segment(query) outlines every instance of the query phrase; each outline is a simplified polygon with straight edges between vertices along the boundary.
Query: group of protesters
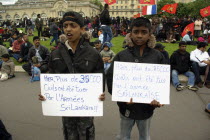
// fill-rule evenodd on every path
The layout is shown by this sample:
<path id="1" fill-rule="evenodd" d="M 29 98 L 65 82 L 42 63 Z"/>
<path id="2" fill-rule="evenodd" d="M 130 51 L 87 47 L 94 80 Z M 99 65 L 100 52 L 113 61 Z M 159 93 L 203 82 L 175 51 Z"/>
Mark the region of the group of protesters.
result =
<path id="1" fill-rule="evenodd" d="M 192 91 L 196 91 L 204 86 L 210 89 L 210 76 L 209 72 L 210 60 L 209 61 L 210 50 L 206 51 L 210 38 L 210 23 L 208 19 L 193 18 L 189 17 L 181 18 L 154 17 L 150 19 L 141 17 L 134 19 L 130 19 L 122 17 L 110 18 L 109 11 L 109 7 L 106 3 L 104 9 L 100 16 L 90 17 L 82 17 L 78 12 L 68 12 L 64 14 L 63 19 L 55 18 L 49 18 L 45 24 L 38 13 L 36 20 L 24 19 L 22 24 L 13 24 L 8 21 L 3 22 L 0 29 L 1 39 L 0 49 L 1 61 L 0 59 L 1 71 L 0 76 L 2 81 L 15 77 L 14 72 L 14 63 L 10 57 L 14 57 L 15 60 L 20 63 L 25 62 L 22 66 L 25 71 L 30 75 L 33 81 L 39 81 L 39 73 L 101 73 L 106 76 L 107 83 L 109 92 L 112 92 L 113 69 L 114 61 L 132 62 L 141 63 L 170 64 L 172 69 L 172 82 L 177 91 L 182 91 L 185 87 L 179 82 L 178 75 L 183 74 L 189 77 L 188 82 L 186 87 Z M 155 100 L 148 104 L 133 103 L 132 99 L 127 103 L 118 103 L 120 110 L 121 126 L 120 139 L 130 139 L 130 133 L 133 126 L 132 124 L 136 121 L 139 129 L 140 135 L 144 140 L 149 139 L 149 130 L 150 122 L 154 108 L 164 106 Z M 74 137 L 94 139 L 94 130 L 93 117 L 78 117 L 84 119 L 79 119 L 76 117 L 63 117 L 64 136 L 66 140 L 77 139 Z M 112 45 L 112 38 L 120 35 L 125 36 L 124 45 L 121 47 L 127 48 L 116 55 L 111 49 L 114 47 L 120 47 Z M 164 50 L 164 46 L 158 42 L 179 43 L 178 48 L 169 58 L 168 53 Z M 188 32 L 186 37 L 181 38 L 181 33 L 188 24 L 198 21 L 199 25 L 195 25 L 195 34 Z M 42 45 L 39 41 L 51 38 L 49 36 L 54 36 L 50 42 L 51 50 Z M 188 44 L 198 46 L 195 50 L 189 53 L 185 50 Z M 11 42 L 9 48 L 4 47 L 3 43 L 7 41 Z M 101 94 L 99 98 L 102 102 L 105 99 L 104 94 Z M 17 30 L 17 26 L 25 28 L 25 31 Z M 33 36 L 33 42 L 29 42 L 28 36 Z M 91 37 L 98 38 L 95 42 L 91 42 Z M 200 77 L 201 74 L 205 75 L 204 82 Z M 38 35 L 34 36 L 34 30 L 38 30 Z M 45 101 L 44 96 L 40 95 L 40 100 Z M 74 128 L 78 125 L 82 125 L 76 129 Z M 192 40 L 182 40 L 188 38 Z M 55 40 L 55 46 L 52 45 Z M 200 37 L 204 38 L 199 40 Z"/>

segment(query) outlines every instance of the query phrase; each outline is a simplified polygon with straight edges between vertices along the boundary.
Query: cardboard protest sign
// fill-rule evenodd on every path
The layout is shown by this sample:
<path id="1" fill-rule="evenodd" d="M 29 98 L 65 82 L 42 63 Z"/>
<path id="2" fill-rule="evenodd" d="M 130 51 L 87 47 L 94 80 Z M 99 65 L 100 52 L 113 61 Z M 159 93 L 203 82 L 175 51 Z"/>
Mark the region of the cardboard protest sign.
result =
<path id="1" fill-rule="evenodd" d="M 102 83 L 103 81 L 102 74 L 41 74 L 41 93 L 46 99 L 47 100 L 42 102 L 43 114 L 49 116 L 103 116 L 103 102 L 99 101 L 99 97 L 103 92 L 103 88 Z"/>
<path id="2" fill-rule="evenodd" d="M 114 71 L 113 80 L 112 97 L 112 101 L 116 101 L 129 102 L 131 98 L 133 98 L 133 102 L 140 103 L 151 103 L 151 101 L 156 100 L 160 102 L 162 104 L 170 104 L 170 65 L 151 64 L 141 63 L 136 63 L 118 62 L 114 62 Z"/>

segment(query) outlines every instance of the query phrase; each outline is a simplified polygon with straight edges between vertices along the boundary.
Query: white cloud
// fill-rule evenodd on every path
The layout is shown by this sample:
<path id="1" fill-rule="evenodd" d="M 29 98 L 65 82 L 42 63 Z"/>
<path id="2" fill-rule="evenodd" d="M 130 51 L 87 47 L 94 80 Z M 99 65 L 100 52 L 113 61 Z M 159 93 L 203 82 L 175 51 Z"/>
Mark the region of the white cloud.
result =
<path id="1" fill-rule="evenodd" d="M 9 4 L 13 4 L 18 0 L 0 0 L 0 2 L 4 5 Z"/>

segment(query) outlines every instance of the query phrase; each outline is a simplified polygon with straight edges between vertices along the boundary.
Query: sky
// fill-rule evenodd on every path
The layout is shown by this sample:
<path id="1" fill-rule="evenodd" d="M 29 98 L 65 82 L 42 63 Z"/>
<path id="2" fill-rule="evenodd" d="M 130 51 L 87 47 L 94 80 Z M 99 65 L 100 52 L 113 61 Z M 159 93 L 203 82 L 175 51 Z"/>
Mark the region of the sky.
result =
<path id="1" fill-rule="evenodd" d="M 0 0 L 0 3 L 1 1 L 3 5 L 9 4 L 13 4 L 18 0 Z"/>

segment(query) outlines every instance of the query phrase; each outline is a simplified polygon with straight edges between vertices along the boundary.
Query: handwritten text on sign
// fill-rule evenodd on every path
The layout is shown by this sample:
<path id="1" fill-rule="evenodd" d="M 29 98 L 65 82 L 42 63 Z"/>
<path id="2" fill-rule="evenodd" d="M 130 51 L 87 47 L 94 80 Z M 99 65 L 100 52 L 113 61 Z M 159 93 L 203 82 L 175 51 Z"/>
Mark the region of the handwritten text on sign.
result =
<path id="1" fill-rule="evenodd" d="M 99 99 L 100 94 L 102 94 L 102 84 L 103 80 L 102 78 L 102 74 L 41 74 L 41 93 L 46 99 L 47 100 L 42 102 L 43 114 L 49 116 L 103 116 L 103 104 Z"/>
<path id="2" fill-rule="evenodd" d="M 114 63 L 114 72 L 113 81 L 112 100 L 114 101 L 118 101 L 129 102 L 131 98 L 133 98 L 133 102 L 142 103 L 151 103 L 152 100 L 156 100 L 160 102 L 162 104 L 170 104 L 169 98 L 170 94 L 170 65 L 166 65 L 152 64 L 138 63 L 115 62 Z"/>

